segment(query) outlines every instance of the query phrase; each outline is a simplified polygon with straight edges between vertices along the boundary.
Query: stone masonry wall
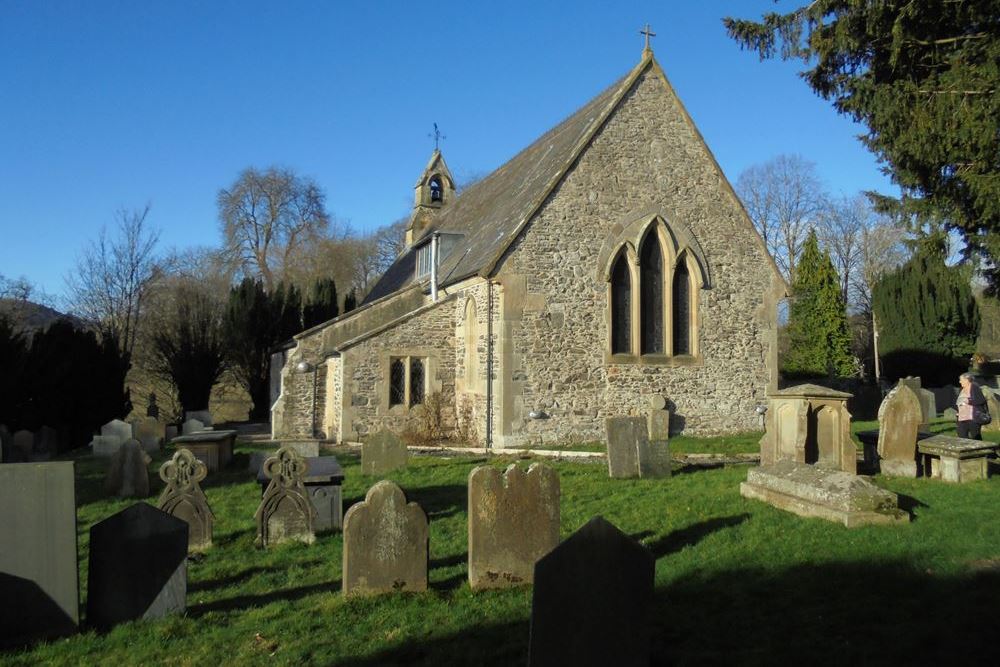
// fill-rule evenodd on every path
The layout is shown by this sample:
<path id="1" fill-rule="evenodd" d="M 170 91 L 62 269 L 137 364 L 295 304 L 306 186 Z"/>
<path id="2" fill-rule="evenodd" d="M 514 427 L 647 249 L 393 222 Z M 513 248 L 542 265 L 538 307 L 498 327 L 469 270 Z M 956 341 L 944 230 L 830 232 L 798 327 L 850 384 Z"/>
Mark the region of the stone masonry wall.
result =
<path id="1" fill-rule="evenodd" d="M 322 409 L 323 403 L 314 399 L 314 392 L 321 382 L 317 376 L 325 373 L 320 354 L 322 339 L 320 335 L 314 335 L 300 340 L 296 348 L 288 355 L 282 377 L 283 423 L 282 432 L 275 434 L 280 437 L 316 437 L 316 430 L 323 424 L 323 416 L 318 411 Z M 312 366 L 313 370 L 302 373 L 297 371 L 296 367 L 303 359 Z"/>
<path id="2" fill-rule="evenodd" d="M 672 429 L 700 435 L 758 428 L 755 406 L 764 401 L 772 373 L 775 293 L 779 288 L 763 246 L 694 130 L 684 121 L 677 101 L 656 73 L 646 72 L 503 260 L 499 276 L 503 287 L 499 342 L 503 376 L 498 379 L 502 415 L 493 430 L 500 446 L 540 442 L 603 440 L 605 417 L 645 413 L 650 394 L 661 394 L 676 406 Z M 690 228 L 708 259 L 714 284 L 698 293 L 698 358 L 687 364 L 608 363 L 607 282 L 597 276 L 607 269 L 598 265 L 598 255 L 615 224 L 648 209 Z M 531 410 L 544 411 L 544 418 L 528 419 Z"/>

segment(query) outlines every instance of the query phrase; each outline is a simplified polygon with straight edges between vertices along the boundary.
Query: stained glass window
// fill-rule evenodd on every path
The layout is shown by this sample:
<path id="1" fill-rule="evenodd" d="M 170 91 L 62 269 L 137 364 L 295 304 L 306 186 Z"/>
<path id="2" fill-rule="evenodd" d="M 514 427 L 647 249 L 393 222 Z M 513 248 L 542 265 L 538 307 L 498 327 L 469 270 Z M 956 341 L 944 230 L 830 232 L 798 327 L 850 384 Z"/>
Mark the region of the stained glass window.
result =
<path id="1" fill-rule="evenodd" d="M 678 263 L 673 276 L 673 355 L 691 355 L 690 325 L 691 317 L 691 309 L 690 278 L 686 263 L 683 258 Z"/>
<path id="2" fill-rule="evenodd" d="M 631 283 L 628 264 L 625 255 L 621 254 L 616 261 L 611 271 L 611 343 L 612 353 L 631 353 Z"/>
<path id="3" fill-rule="evenodd" d="M 656 233 L 649 233 L 640 248 L 641 293 L 640 297 L 641 329 L 641 354 L 662 354 L 664 349 L 663 344 L 664 335 L 663 324 L 663 261 Z"/>

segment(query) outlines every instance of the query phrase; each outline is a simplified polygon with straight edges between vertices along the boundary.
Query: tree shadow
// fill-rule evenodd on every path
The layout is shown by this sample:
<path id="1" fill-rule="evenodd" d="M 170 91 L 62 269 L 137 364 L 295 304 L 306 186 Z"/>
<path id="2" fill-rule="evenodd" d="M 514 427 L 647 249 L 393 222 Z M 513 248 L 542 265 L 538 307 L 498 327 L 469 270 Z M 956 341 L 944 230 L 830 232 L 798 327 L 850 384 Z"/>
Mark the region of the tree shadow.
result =
<path id="1" fill-rule="evenodd" d="M 654 542 L 646 544 L 657 560 L 665 556 L 679 551 L 688 546 L 692 546 L 714 532 L 739 525 L 751 518 L 747 512 L 739 515 L 711 519 L 693 524 L 685 528 L 676 530 Z"/>
<path id="2" fill-rule="evenodd" d="M 217 611 L 233 611 L 266 605 L 278 601 L 294 601 L 318 593 L 324 592 L 335 593 L 339 591 L 341 582 L 339 580 L 332 582 L 326 582 L 270 592 L 263 594 L 242 595 L 212 602 L 204 603 L 188 607 L 186 615 L 197 618 L 207 613 Z"/>
<path id="3" fill-rule="evenodd" d="M 213 590 L 226 587 L 244 582 L 256 575 L 275 571 L 273 567 L 269 567 L 255 566 L 227 576 L 189 583 L 187 589 L 189 593 L 194 592 L 201 592 Z M 315 559 L 307 561 L 295 563 L 297 567 L 301 567 L 317 565 L 323 563 L 324 559 Z"/>
<path id="4" fill-rule="evenodd" d="M 443 558 L 433 559 L 429 560 L 428 569 L 430 570 L 449 567 L 457 565 L 461 565 L 466 563 L 468 558 L 468 552 L 463 552 L 463 553 Z"/>
<path id="5" fill-rule="evenodd" d="M 927 504 L 913 497 L 898 493 L 897 492 L 898 507 L 908 513 L 911 521 L 916 521 L 918 518 L 914 511 L 918 508 L 930 507 Z"/>

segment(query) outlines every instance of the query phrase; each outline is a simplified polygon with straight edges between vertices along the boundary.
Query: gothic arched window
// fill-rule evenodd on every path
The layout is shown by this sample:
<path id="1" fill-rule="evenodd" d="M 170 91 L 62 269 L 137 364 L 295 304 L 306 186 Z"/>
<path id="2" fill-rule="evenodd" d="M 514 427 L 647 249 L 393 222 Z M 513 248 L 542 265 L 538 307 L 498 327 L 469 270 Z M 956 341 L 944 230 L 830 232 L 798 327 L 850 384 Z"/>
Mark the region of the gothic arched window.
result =
<path id="1" fill-rule="evenodd" d="M 687 265 L 686 258 L 682 256 L 678 261 L 673 277 L 672 308 L 673 355 L 688 355 L 692 354 L 691 337 L 691 286 L 690 275 Z"/>
<path id="2" fill-rule="evenodd" d="M 627 259 L 624 253 L 621 253 L 612 268 L 611 275 L 611 352 L 617 354 L 631 354 L 631 277 Z"/>
<path id="3" fill-rule="evenodd" d="M 640 326 L 641 354 L 664 354 L 663 305 L 663 260 L 656 232 L 652 231 L 647 235 L 640 248 L 639 260 L 640 266 Z"/>

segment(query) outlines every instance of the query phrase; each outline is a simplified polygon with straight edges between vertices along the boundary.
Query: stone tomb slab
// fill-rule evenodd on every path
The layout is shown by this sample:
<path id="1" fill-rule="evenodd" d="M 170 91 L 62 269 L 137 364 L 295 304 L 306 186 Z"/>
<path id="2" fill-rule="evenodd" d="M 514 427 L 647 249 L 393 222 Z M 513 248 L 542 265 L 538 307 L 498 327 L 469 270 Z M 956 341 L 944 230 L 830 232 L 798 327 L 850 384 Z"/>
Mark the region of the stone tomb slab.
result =
<path id="1" fill-rule="evenodd" d="M 925 458 L 924 470 L 929 472 L 929 476 L 950 482 L 961 483 L 988 478 L 988 461 L 995 456 L 998 447 L 997 443 L 967 439 L 952 436 L 937 435 L 919 440 L 917 445 L 919 454 Z"/>
<path id="2" fill-rule="evenodd" d="M 172 444 L 178 447 L 186 448 L 205 464 L 209 473 L 216 472 L 228 465 L 232 458 L 234 444 L 237 432 L 233 430 L 209 431 L 199 431 L 176 437 L 172 440 Z"/>
<path id="3" fill-rule="evenodd" d="M 88 586 L 87 619 L 88 625 L 103 631 L 127 621 L 142 619 L 154 619 L 185 611 L 187 586 L 186 563 L 188 548 L 188 523 L 144 503 L 137 503 L 91 527 Z"/>
<path id="4" fill-rule="evenodd" d="M 560 487 L 558 473 L 541 463 L 533 463 L 526 472 L 513 463 L 503 473 L 491 466 L 478 466 L 471 471 L 468 480 L 468 537 L 469 583 L 474 590 L 522 585 L 533 582 L 535 562 L 558 545 L 560 521 Z"/>
<path id="5" fill-rule="evenodd" d="M 650 616 L 652 604 L 655 560 L 651 552 L 601 517 L 595 517 L 535 564 L 529 647 L 529 663 L 531 667 L 574 665 L 648 666 L 650 662 Z"/>
<path id="6" fill-rule="evenodd" d="M 391 432 L 383 430 L 376 433 L 364 441 L 362 445 L 362 474 L 377 476 L 384 475 L 394 470 L 406 467 L 408 460 L 408 450 L 400 438 Z"/>
<path id="7" fill-rule="evenodd" d="M 341 530 L 343 526 L 342 493 L 343 471 L 335 456 L 306 457 L 306 472 L 302 483 L 316 512 L 313 529 L 317 532 Z M 269 481 L 262 468 L 262 464 L 257 470 L 257 481 L 261 486 L 263 496 Z"/>
<path id="8" fill-rule="evenodd" d="M 0 557 L 0 647 L 18 646 L 38 639 L 57 637 L 74 632 L 79 624 L 79 599 L 74 465 L 71 461 L 45 463 L 13 463 L 0 466 L 0 505 L 4 512 Z"/>
<path id="9" fill-rule="evenodd" d="M 203 462 L 199 461 L 188 449 L 179 449 L 172 458 L 160 465 L 159 476 L 167 485 L 158 500 L 158 509 L 185 521 L 189 525 L 188 551 L 201 551 L 210 547 L 212 543 L 214 516 L 208 504 L 207 499 L 199 484 L 207 475 L 207 469 Z"/>
<path id="10" fill-rule="evenodd" d="M 294 449 L 300 456 L 308 458 L 319 456 L 319 442 L 316 440 L 303 440 L 301 441 L 281 441 L 280 446 Z"/>
<path id="11" fill-rule="evenodd" d="M 370 488 L 364 501 L 353 505 L 344 518 L 343 575 L 343 591 L 345 595 L 357 595 L 393 592 L 418 592 L 427 590 L 429 533 L 426 515 L 417 503 L 406 501 L 403 491 L 391 481 L 381 480 Z"/>
<path id="12" fill-rule="evenodd" d="M 781 461 L 775 464 L 759 466 L 748 471 L 747 481 L 741 484 L 740 491 L 744 497 L 764 501 L 778 508 L 806 517 L 816 517 L 839 523 L 849 528 L 864 525 L 879 525 L 909 522 L 909 515 L 898 508 L 897 495 L 879 487 L 868 479 L 852 474 L 789 461 Z"/>

